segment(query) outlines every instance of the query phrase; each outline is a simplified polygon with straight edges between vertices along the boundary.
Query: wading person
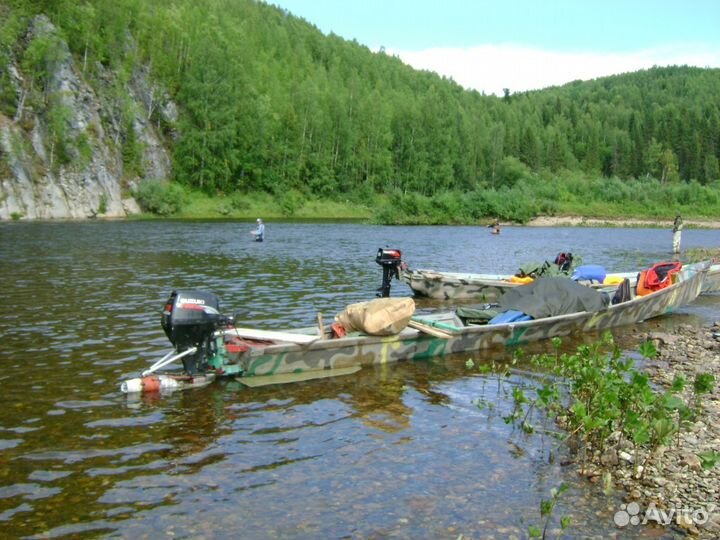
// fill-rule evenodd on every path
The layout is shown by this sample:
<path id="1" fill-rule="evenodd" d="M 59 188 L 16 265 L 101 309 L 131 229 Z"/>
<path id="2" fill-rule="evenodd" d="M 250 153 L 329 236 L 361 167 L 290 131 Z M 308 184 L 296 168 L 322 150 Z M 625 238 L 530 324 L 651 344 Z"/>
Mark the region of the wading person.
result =
<path id="1" fill-rule="evenodd" d="M 676 254 L 680 253 L 681 233 L 683 226 L 683 221 L 679 213 L 675 218 L 673 225 L 673 239 L 672 241 L 673 253 Z"/>
<path id="2" fill-rule="evenodd" d="M 255 242 L 260 242 L 264 241 L 264 233 L 265 227 L 262 219 L 258 218 L 256 221 L 256 229 L 250 232 L 255 236 Z"/>

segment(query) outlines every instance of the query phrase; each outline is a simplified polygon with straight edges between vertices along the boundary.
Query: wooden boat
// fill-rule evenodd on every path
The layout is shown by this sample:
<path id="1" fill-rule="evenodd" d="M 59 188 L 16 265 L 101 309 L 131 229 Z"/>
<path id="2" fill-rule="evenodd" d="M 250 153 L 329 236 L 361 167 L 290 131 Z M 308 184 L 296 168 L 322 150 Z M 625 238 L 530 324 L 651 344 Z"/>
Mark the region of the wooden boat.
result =
<path id="1" fill-rule="evenodd" d="M 330 375 L 351 373 L 363 365 L 388 363 L 403 360 L 422 360 L 449 354 L 516 345 L 532 341 L 568 335 L 574 332 L 600 331 L 622 325 L 633 324 L 668 313 L 693 301 L 700 294 L 707 268 L 685 270 L 677 275 L 676 283 L 664 289 L 592 312 L 583 311 L 521 322 L 485 325 L 465 325 L 453 310 L 415 315 L 411 324 L 395 335 L 379 336 L 354 333 L 340 338 L 332 338 L 329 327 L 312 327 L 286 331 L 262 330 L 235 328 L 230 320 L 218 315 L 217 300 L 212 293 L 174 291 L 167 303 L 163 315 L 163 327 L 176 348 L 175 357 L 168 356 L 143 373 L 144 378 L 155 377 L 154 387 L 159 388 L 163 384 L 154 373 L 163 366 L 182 357 L 186 374 L 172 379 L 175 387 L 196 386 L 220 375 L 230 375 L 251 386 L 293 381 Z M 145 388 L 142 377 L 123 383 L 123 391 L 141 391 Z"/>

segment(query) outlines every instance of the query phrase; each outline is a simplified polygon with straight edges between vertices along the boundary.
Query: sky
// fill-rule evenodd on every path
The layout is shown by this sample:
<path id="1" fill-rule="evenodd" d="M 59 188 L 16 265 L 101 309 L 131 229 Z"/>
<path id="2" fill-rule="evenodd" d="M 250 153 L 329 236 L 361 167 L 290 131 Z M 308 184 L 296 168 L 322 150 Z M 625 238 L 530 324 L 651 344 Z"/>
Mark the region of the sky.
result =
<path id="1" fill-rule="evenodd" d="M 466 88 L 490 94 L 502 95 L 505 88 L 513 93 L 659 66 L 684 65 L 720 68 L 720 0 L 353 0 L 267 0 L 314 25 L 326 35 L 332 33 L 349 40 L 354 40 L 374 51 L 381 48 L 417 69 L 429 70 L 452 79 Z"/>

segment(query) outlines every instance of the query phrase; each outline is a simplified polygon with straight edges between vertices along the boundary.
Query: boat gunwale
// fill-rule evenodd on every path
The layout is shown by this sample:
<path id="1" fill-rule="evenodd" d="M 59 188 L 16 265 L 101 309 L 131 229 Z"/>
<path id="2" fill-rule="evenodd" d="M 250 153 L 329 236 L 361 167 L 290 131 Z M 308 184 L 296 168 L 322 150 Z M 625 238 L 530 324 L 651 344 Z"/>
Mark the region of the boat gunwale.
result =
<path id="1" fill-rule="evenodd" d="M 474 325 L 461 327 L 447 339 L 451 340 L 467 336 L 493 332 L 512 331 L 517 328 L 521 328 L 545 325 L 551 325 L 569 320 L 589 318 L 598 314 L 621 312 L 643 304 L 672 294 L 680 288 L 688 288 L 693 281 L 701 281 L 697 284 L 698 296 L 705 276 L 701 275 L 707 272 L 707 267 L 695 270 L 691 270 L 692 274 L 668 287 L 647 295 L 634 297 L 630 300 L 621 303 L 608 305 L 605 309 L 594 311 L 580 311 L 531 320 L 489 325 Z M 444 339 L 432 336 L 411 328 L 405 328 L 400 333 L 386 336 L 380 336 L 365 334 L 329 339 L 323 339 L 318 335 L 318 339 L 307 344 L 279 343 L 256 349 L 251 349 L 244 354 L 249 358 L 257 356 L 303 351 L 309 352 L 330 349 L 340 349 L 365 344 L 388 343 L 407 340 Z M 446 311 L 437 315 L 438 319 L 453 312 Z M 663 314 L 659 313 L 635 322 L 640 322 Z M 302 330 L 308 331 L 308 327 Z"/>

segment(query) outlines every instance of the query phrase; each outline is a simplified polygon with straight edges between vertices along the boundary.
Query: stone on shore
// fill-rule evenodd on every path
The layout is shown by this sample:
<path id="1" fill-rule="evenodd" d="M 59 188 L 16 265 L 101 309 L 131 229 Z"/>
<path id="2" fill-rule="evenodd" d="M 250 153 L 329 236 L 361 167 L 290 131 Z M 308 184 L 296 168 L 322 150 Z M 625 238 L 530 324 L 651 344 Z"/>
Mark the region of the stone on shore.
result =
<path id="1" fill-rule="evenodd" d="M 676 376 L 683 376 L 687 382 L 681 396 L 685 402 L 697 408 L 697 415 L 693 421 L 686 423 L 670 445 L 658 447 L 651 456 L 646 450 L 636 453 L 621 442 L 597 456 L 597 466 L 611 471 L 617 487 L 625 491 L 628 500 L 637 501 L 643 509 L 653 506 L 664 511 L 675 510 L 675 526 L 700 539 L 720 538 L 720 463 L 706 462 L 708 454 L 720 453 L 720 339 L 720 320 L 710 328 L 699 328 L 681 324 L 672 334 L 665 332 L 650 332 L 638 337 L 654 342 L 658 351 L 657 358 L 648 360 L 645 369 L 652 382 L 661 391 L 669 390 Z M 715 377 L 715 383 L 711 392 L 697 395 L 692 391 L 696 375 L 707 372 Z"/>

